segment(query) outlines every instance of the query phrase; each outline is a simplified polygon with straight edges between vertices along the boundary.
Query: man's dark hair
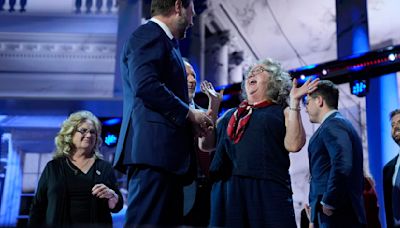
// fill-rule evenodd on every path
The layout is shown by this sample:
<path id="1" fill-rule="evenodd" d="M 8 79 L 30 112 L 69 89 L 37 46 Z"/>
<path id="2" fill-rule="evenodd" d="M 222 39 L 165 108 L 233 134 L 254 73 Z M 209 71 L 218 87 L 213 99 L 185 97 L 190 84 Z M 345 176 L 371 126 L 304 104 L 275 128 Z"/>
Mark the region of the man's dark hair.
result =
<path id="1" fill-rule="evenodd" d="M 180 1 L 182 2 L 182 6 L 186 9 L 189 5 L 192 0 L 152 0 L 151 5 L 151 16 L 161 15 L 166 16 L 169 14 L 174 7 L 176 1 Z"/>
<path id="2" fill-rule="evenodd" d="M 310 96 L 314 98 L 318 96 L 321 96 L 325 101 L 325 102 L 329 108 L 338 109 L 339 91 L 336 85 L 332 82 L 328 80 L 320 80 L 318 84 L 317 88 Z"/>
<path id="3" fill-rule="evenodd" d="M 389 115 L 390 116 L 390 120 L 392 120 L 392 119 L 395 115 L 400 114 L 400 109 L 396 109 L 392 111 L 391 111 Z"/>

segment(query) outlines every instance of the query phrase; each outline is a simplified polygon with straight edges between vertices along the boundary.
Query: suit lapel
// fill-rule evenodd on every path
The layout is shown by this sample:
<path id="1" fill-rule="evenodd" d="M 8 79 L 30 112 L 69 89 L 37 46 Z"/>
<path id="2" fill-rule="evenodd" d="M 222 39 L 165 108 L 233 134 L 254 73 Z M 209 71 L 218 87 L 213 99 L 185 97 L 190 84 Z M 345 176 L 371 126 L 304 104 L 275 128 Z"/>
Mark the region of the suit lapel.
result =
<path id="1" fill-rule="evenodd" d="M 309 148 L 312 148 L 314 145 L 313 145 L 315 140 L 317 139 L 320 133 L 328 122 L 330 120 L 336 117 L 341 114 L 338 112 L 336 112 L 332 114 L 326 119 L 325 120 L 318 128 L 316 132 L 314 133 L 310 139 L 309 146 Z M 310 153 L 310 149 L 309 149 L 309 153 Z M 310 156 L 310 154 L 308 155 Z"/>
<path id="2" fill-rule="evenodd" d="M 182 71 L 186 81 L 186 72 L 184 64 L 182 58 L 179 48 L 180 47 L 175 47 L 175 45 L 171 39 L 168 36 L 165 32 L 159 25 L 152 21 L 147 22 L 150 23 L 161 31 L 164 36 L 164 37 L 168 42 L 171 48 L 172 48 L 172 52 L 175 57 L 177 61 L 177 64 L 179 64 L 181 71 Z"/>
<path id="3" fill-rule="evenodd" d="M 172 51 L 175 56 L 178 63 L 176 64 L 179 64 L 182 74 L 184 77 L 183 79 L 185 83 L 184 89 L 185 89 L 184 93 L 185 97 L 185 100 L 189 102 L 188 92 L 187 83 L 187 79 L 185 67 L 183 62 L 181 54 L 179 48 L 175 48 L 173 44 L 172 47 Z M 172 44 L 172 42 L 170 39 L 170 43 Z M 167 38 L 169 39 L 168 36 Z"/>
<path id="4" fill-rule="evenodd" d="M 182 60 L 182 58 L 179 48 L 177 48 L 173 47 L 172 50 L 173 48 L 173 52 L 177 59 L 181 68 L 183 73 L 184 73 L 184 76 L 186 76 L 186 74 L 184 64 Z"/>
<path id="5" fill-rule="evenodd" d="M 394 159 L 391 160 L 393 161 L 389 162 L 392 164 L 389 165 L 389 169 L 388 171 L 390 175 L 388 176 L 391 184 L 392 184 L 392 180 L 395 170 L 396 163 L 399 155 L 397 155 L 397 157 L 396 155 Z"/>
<path id="6" fill-rule="evenodd" d="M 315 133 L 314 134 L 314 135 L 318 135 L 319 133 L 325 126 L 329 121 L 330 120 L 336 117 L 337 116 L 341 114 L 338 112 L 334 112 L 336 113 L 332 113 L 329 117 L 328 116 L 325 120 L 319 127 Z"/>

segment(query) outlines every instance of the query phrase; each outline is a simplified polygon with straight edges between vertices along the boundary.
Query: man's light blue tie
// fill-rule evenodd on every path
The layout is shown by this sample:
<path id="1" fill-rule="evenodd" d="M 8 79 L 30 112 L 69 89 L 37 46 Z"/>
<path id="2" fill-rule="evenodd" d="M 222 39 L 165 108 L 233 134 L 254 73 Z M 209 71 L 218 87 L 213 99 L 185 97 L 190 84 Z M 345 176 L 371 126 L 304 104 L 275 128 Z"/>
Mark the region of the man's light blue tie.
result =
<path id="1" fill-rule="evenodd" d="M 175 49 L 179 49 L 179 42 L 174 38 L 170 40 L 172 41 L 170 42 L 172 42 Z"/>

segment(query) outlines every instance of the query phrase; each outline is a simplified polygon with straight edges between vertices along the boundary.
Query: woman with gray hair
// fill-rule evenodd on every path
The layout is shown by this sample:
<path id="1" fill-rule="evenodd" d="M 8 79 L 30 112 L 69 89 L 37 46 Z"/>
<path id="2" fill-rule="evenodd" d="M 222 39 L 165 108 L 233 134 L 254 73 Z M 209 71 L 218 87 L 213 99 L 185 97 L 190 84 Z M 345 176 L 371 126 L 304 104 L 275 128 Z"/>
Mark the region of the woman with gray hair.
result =
<path id="1" fill-rule="evenodd" d="M 250 67 L 242 84 L 242 88 L 244 100 L 237 108 L 227 111 L 217 124 L 216 131 L 216 144 L 211 136 L 206 138 L 200 146 L 206 149 L 210 149 L 212 144 L 216 145 L 216 152 L 210 167 L 210 174 L 214 181 L 211 198 L 211 227 L 296 227 L 292 198 L 291 183 L 289 173 L 289 152 L 297 152 L 304 146 L 306 138 L 300 115 L 300 104 L 302 92 L 307 90 L 311 92 L 316 88 L 317 80 L 305 82 L 299 89 L 295 78 L 292 83 L 289 74 L 282 69 L 280 64 L 270 59 L 266 59 Z"/>
<path id="2" fill-rule="evenodd" d="M 101 136 L 101 124 L 97 117 L 88 111 L 80 111 L 71 114 L 63 123 L 60 130 L 55 139 L 56 151 L 54 155 L 54 159 L 48 162 L 41 175 L 33 202 L 31 207 L 29 223 L 30 227 L 85 227 L 89 226 L 112 227 L 112 221 L 110 212 L 116 212 L 120 211 L 123 205 L 122 195 L 118 189 L 111 164 L 101 159 L 101 155 L 99 149 L 102 143 Z"/>

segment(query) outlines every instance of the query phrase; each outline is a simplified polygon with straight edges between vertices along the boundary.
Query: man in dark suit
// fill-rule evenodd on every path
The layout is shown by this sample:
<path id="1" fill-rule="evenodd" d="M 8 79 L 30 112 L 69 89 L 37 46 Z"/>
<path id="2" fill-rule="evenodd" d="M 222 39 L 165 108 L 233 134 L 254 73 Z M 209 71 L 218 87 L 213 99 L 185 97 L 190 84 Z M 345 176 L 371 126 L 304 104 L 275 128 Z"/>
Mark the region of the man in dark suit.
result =
<path id="1" fill-rule="evenodd" d="M 339 93 L 338 89 L 332 82 L 325 80 L 321 80 L 318 84 L 318 88 L 313 92 L 308 94 L 306 104 L 306 110 L 312 123 L 317 123 L 321 124 L 310 140 L 308 149 L 310 173 L 311 174 L 309 200 L 311 211 L 311 219 L 312 223 L 318 223 L 320 227 L 363 227 L 366 222 L 363 197 L 363 153 L 361 140 L 351 123 L 346 119 L 337 111 L 338 105 Z"/>
<path id="2" fill-rule="evenodd" d="M 383 173 L 384 200 L 385 204 L 386 219 L 387 227 L 390 228 L 396 227 L 396 228 L 400 227 L 400 164 L 400 158 L 399 154 L 398 154 L 384 166 Z M 396 109 L 390 113 L 391 127 L 391 132 L 393 140 L 400 146 L 400 109 Z"/>
<path id="3" fill-rule="evenodd" d="M 123 79 L 123 92 L 124 96 L 123 119 L 114 161 L 115 168 L 128 173 L 128 205 L 125 226 L 129 227 L 138 225 L 159 226 L 177 226 L 183 223 L 183 185 L 195 176 L 189 178 L 190 165 L 194 155 L 193 132 L 197 135 L 205 135 L 207 131 L 213 124 L 211 120 L 204 112 L 190 108 L 189 103 L 187 81 L 184 67 L 177 40 L 185 37 L 186 30 L 193 24 L 194 8 L 192 0 L 151 0 L 151 11 L 152 17 L 149 22 L 136 29 L 124 46 L 121 61 L 121 72 Z"/>

